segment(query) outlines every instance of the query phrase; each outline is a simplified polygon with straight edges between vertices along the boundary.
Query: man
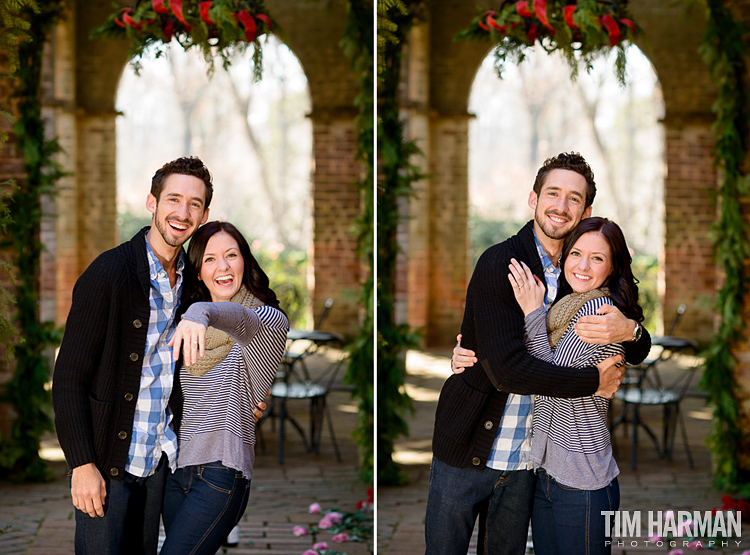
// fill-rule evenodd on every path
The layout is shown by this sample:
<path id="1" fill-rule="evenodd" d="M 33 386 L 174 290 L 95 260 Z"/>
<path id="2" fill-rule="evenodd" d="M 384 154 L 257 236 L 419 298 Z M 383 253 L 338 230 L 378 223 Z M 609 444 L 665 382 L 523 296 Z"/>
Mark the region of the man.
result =
<path id="1" fill-rule="evenodd" d="M 480 526 L 480 543 L 490 555 L 524 554 L 534 490 L 534 476 L 526 461 L 531 408 L 530 393 L 573 398 L 597 394 L 611 398 L 622 380 L 621 356 L 611 357 L 595 367 L 580 369 L 555 366 L 528 355 L 524 342 L 524 316 L 516 301 L 508 279 L 510 259 L 526 263 L 535 275 L 547 285 L 546 305 L 555 300 L 560 269 L 558 264 L 564 239 L 582 219 L 589 216 L 596 191 L 593 173 L 581 155 L 564 153 L 546 161 L 538 173 L 528 201 L 535 218 L 511 238 L 486 250 L 478 261 L 467 291 L 465 311 L 461 332 L 461 348 L 455 349 L 457 366 L 478 362 L 478 368 L 464 372 L 461 367 L 445 382 L 438 402 L 433 440 L 433 458 L 425 523 L 427 554 L 466 554 L 477 514 L 486 515 L 486 526 Z M 604 316 L 605 322 L 589 323 L 598 344 L 625 341 L 627 361 L 637 363 L 644 359 L 650 347 L 650 336 L 616 309 Z"/>
<path id="2" fill-rule="evenodd" d="M 189 157 L 170 161 L 155 173 L 146 205 L 152 216 L 152 227 L 141 230 L 131 240 L 100 255 L 78 279 L 54 372 L 52 393 L 57 434 L 71 471 L 71 492 L 76 517 L 76 554 L 156 553 L 166 467 L 175 468 L 177 443 L 175 427 L 181 413 L 179 384 L 174 382 L 172 350 L 166 346 L 174 332 L 175 316 L 181 297 L 186 259 L 182 246 L 208 217 L 213 190 L 211 174 L 199 158 Z"/>

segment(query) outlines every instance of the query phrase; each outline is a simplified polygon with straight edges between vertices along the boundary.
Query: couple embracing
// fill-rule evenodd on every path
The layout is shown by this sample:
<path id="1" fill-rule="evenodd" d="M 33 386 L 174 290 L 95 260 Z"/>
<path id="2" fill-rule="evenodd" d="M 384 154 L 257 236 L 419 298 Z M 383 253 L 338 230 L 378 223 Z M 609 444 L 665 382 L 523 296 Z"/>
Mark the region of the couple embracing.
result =
<path id="1" fill-rule="evenodd" d="M 54 370 L 52 393 L 57 434 L 68 463 L 76 522 L 75 545 L 76 554 L 156 554 L 162 513 L 166 535 L 162 555 L 215 554 L 246 509 L 254 463 L 256 409 L 267 394 L 285 347 L 288 323 L 267 277 L 253 256 L 245 238 L 230 222 L 207 222 L 213 190 L 212 175 L 199 158 L 183 157 L 164 165 L 155 173 L 146 203 L 153 222 L 127 242 L 98 256 L 76 282 L 65 332 Z M 187 255 L 181 246 L 192 238 Z"/>
<path id="2" fill-rule="evenodd" d="M 531 518 L 535 554 L 541 555 L 589 555 L 610 553 L 601 512 L 619 509 L 618 469 L 613 457 L 607 425 L 608 402 L 622 382 L 623 360 L 636 365 L 647 356 L 652 341 L 641 325 L 643 317 L 626 241 L 618 225 L 606 219 L 590 217 L 596 189 L 592 170 L 578 153 L 563 153 L 544 162 L 528 199 L 535 217 L 514 236 L 482 253 L 468 287 L 459 346 L 454 349 L 453 374 L 444 384 L 437 406 L 425 528 L 427 555 L 467 553 L 475 521 L 480 516 L 479 552 L 494 555 L 523 555 Z"/>

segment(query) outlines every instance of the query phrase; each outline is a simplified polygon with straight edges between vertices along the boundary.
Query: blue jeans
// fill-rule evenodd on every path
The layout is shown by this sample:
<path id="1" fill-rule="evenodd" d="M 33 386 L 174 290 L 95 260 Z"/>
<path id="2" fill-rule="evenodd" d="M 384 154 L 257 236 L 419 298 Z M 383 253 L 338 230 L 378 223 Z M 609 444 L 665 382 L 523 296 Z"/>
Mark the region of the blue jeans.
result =
<path id="1" fill-rule="evenodd" d="M 479 513 L 486 514 L 486 526 L 479 526 L 484 533 L 480 540 L 484 552 L 493 555 L 524 555 L 529 521 L 533 502 L 535 478 L 532 471 L 505 471 L 476 467 L 456 468 L 433 458 L 431 468 L 425 525 L 426 555 L 450 555 L 467 553 L 475 522 Z"/>
<path id="2" fill-rule="evenodd" d="M 606 536 L 605 525 L 605 518 L 601 515 L 602 511 L 618 511 L 620 500 L 619 484 L 616 478 L 606 487 L 596 490 L 582 490 L 563 485 L 550 476 L 542 469 L 539 473 L 532 519 L 532 526 L 534 550 L 537 555 L 609 555 L 611 551 L 611 537 Z"/>
<path id="3" fill-rule="evenodd" d="M 164 489 L 168 468 L 167 456 L 163 455 L 155 473 L 145 478 L 139 478 L 127 473 L 122 480 L 116 480 L 103 473 L 107 494 L 104 507 L 105 517 L 91 517 L 86 513 L 75 508 L 75 551 L 77 555 L 132 555 L 155 555 L 157 551 L 159 532 L 159 524 L 164 496 Z"/>
<path id="4" fill-rule="evenodd" d="M 224 466 L 219 461 L 207 464 L 180 468 L 169 475 L 166 488 L 163 515 L 166 539 L 161 551 L 161 555 L 196 555 L 200 554 L 213 555 L 218 551 L 234 526 L 238 523 L 244 512 L 249 498 L 250 481 L 242 477 L 242 473 Z"/>

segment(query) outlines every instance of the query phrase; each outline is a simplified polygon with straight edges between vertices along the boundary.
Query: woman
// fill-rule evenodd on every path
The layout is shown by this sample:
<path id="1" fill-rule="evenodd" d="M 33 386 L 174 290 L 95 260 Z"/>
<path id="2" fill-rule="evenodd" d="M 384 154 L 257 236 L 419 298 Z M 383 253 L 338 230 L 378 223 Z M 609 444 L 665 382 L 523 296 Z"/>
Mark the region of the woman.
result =
<path id="1" fill-rule="evenodd" d="M 178 432 L 179 443 L 177 469 L 167 480 L 163 515 L 166 537 L 161 555 L 215 554 L 243 514 L 247 504 L 254 463 L 255 425 L 253 409 L 267 394 L 284 350 L 288 323 L 265 274 L 252 255 L 246 240 L 233 225 L 225 222 L 208 222 L 194 234 L 188 250 L 188 261 L 192 282 L 186 283 L 186 310 L 170 344 L 175 360 L 182 354 L 184 366 L 178 372 L 184 399 L 183 415 Z"/>
<path id="2" fill-rule="evenodd" d="M 613 456 L 607 424 L 608 399 L 593 395 L 588 397 L 571 399 L 537 396 L 535 400 L 530 457 L 539 473 L 532 516 L 532 528 L 535 554 L 544 555 L 610 554 L 611 550 L 601 511 L 616 511 L 619 506 L 618 468 Z M 630 267 L 631 258 L 622 232 L 617 224 L 604 218 L 593 217 L 583 220 L 565 241 L 561 261 L 565 280 L 558 300 L 546 313 L 543 302 L 546 288 L 526 266 L 512 260 L 509 277 L 517 300 L 525 315 L 526 344 L 530 354 L 555 364 L 582 368 L 595 365 L 605 358 L 625 352 L 621 344 L 598 345 L 582 342 L 573 330 L 574 323 L 582 316 L 595 314 L 604 303 L 614 305 L 627 317 L 642 323 L 644 314 L 638 303 L 638 288 Z"/>

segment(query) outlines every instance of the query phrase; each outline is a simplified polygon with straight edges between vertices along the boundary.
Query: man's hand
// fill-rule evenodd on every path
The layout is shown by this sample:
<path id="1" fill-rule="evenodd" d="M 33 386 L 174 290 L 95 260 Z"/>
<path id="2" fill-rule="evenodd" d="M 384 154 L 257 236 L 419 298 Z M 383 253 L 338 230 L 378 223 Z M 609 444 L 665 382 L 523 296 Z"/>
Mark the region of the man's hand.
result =
<path id="1" fill-rule="evenodd" d="M 267 407 L 266 403 L 264 401 L 260 401 L 254 409 L 253 411 L 255 422 L 256 423 L 259 421 Z"/>
<path id="2" fill-rule="evenodd" d="M 612 398 L 622 382 L 625 368 L 622 355 L 615 355 L 604 360 L 597 365 L 600 375 L 599 389 L 595 393 L 595 395 L 606 398 Z"/>
<path id="3" fill-rule="evenodd" d="M 604 304 L 597 311 L 597 315 L 582 316 L 575 325 L 575 331 L 582 341 L 593 344 L 607 344 L 618 343 L 632 340 L 636 322 L 625 317 L 617 307 L 609 304 Z"/>
<path id="4" fill-rule="evenodd" d="M 93 463 L 89 463 L 72 469 L 71 488 L 72 501 L 75 507 L 86 513 L 91 517 L 104 517 L 104 511 L 103 507 L 106 497 L 106 484 L 99 471 Z"/>
<path id="5" fill-rule="evenodd" d="M 475 356 L 475 352 L 461 347 L 460 342 L 462 337 L 459 333 L 457 337 L 457 344 L 453 351 L 453 356 L 451 362 L 451 368 L 454 374 L 459 374 L 463 372 L 466 367 L 472 367 L 478 360 Z"/>

